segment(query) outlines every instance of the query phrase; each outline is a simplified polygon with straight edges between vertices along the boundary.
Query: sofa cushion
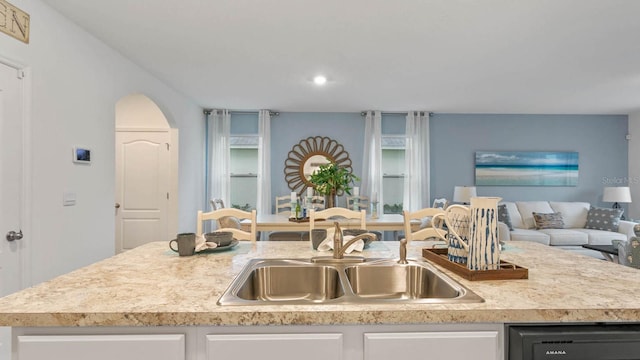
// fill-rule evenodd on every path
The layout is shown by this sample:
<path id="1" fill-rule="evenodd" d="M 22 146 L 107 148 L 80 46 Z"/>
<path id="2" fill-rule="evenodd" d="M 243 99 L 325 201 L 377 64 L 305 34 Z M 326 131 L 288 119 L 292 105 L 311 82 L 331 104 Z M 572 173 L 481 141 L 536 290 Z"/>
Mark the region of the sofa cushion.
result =
<path id="1" fill-rule="evenodd" d="M 588 236 L 585 232 L 576 231 L 572 229 L 542 229 L 537 231 L 545 234 L 549 236 L 550 239 L 549 244 L 553 246 L 576 246 L 583 245 L 588 243 Z"/>
<path id="2" fill-rule="evenodd" d="M 590 229 L 603 230 L 608 231 L 617 232 L 619 225 L 621 215 L 622 217 L 623 209 L 591 207 L 588 213 L 587 218 L 587 222 L 585 228 Z"/>
<path id="3" fill-rule="evenodd" d="M 514 230 L 513 225 L 511 221 L 510 215 L 508 211 L 507 206 L 506 204 L 499 204 L 498 207 L 498 221 L 502 222 L 508 226 L 509 230 Z"/>
<path id="4" fill-rule="evenodd" d="M 564 223 L 562 213 L 558 212 L 554 213 L 540 213 L 534 212 L 533 214 L 535 226 L 536 230 L 543 229 L 560 229 L 564 228 Z"/>
<path id="5" fill-rule="evenodd" d="M 587 219 L 587 215 L 590 208 L 590 204 L 586 202 L 549 202 L 550 205 L 555 212 L 561 212 L 563 217 L 565 228 L 584 228 L 586 224 Z"/>
<path id="6" fill-rule="evenodd" d="M 550 245 L 550 237 L 546 234 L 541 231 L 524 229 L 514 228 L 514 230 L 510 232 L 510 239 L 513 241 L 531 241 L 540 243 L 546 245 Z"/>
<path id="7" fill-rule="evenodd" d="M 505 205 L 510 217 L 512 226 L 514 228 L 519 228 L 524 229 L 525 227 L 520 214 L 516 205 L 516 203 L 512 202 L 503 202 L 504 206 Z"/>
<path id="8" fill-rule="evenodd" d="M 621 233 L 600 230 L 590 229 L 573 229 L 573 230 L 585 233 L 588 237 L 588 244 L 593 245 L 610 245 L 612 242 L 612 240 L 626 240 L 626 235 Z"/>
<path id="9" fill-rule="evenodd" d="M 524 225 L 524 228 L 528 229 L 532 229 L 535 227 L 533 215 L 533 212 L 542 213 L 553 213 L 553 210 L 547 201 L 529 201 L 525 202 L 516 202 L 516 204 Z"/>

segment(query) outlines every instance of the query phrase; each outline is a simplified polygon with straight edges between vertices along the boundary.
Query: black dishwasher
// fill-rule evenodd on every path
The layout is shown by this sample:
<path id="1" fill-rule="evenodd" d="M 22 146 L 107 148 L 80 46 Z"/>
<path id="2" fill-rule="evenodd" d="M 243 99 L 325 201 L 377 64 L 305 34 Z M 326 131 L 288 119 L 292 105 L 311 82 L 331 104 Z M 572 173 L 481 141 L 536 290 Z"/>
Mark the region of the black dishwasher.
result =
<path id="1" fill-rule="evenodd" d="M 533 325 L 514 324 L 506 326 L 506 352 L 508 360 L 550 360 L 554 359 L 573 360 L 640 360 L 640 324 L 626 324 L 552 325 L 545 324 Z"/>

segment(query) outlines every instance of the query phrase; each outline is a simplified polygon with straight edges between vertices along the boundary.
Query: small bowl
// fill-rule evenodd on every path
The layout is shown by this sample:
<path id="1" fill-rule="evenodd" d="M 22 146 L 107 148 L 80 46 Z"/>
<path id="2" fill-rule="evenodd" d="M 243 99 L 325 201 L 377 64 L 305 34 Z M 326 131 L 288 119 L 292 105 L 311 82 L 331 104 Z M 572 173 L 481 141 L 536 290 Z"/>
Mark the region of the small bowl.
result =
<path id="1" fill-rule="evenodd" d="M 217 244 L 217 246 L 228 246 L 233 240 L 233 233 L 231 232 L 212 232 L 204 234 L 204 236 L 207 242 L 213 242 Z"/>

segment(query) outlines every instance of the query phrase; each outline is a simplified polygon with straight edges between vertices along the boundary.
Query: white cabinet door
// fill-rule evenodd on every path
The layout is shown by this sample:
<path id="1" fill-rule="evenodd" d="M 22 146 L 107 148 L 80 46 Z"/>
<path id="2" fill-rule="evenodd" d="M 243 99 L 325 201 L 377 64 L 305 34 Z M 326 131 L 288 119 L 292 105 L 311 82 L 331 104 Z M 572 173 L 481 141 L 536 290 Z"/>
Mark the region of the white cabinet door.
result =
<path id="1" fill-rule="evenodd" d="M 268 334 L 206 335 L 207 350 L 207 360 L 228 360 L 249 359 L 272 360 L 341 360 L 343 351 L 343 334 Z"/>
<path id="2" fill-rule="evenodd" d="M 364 355 L 364 360 L 386 360 L 390 359 L 415 360 L 439 360 L 443 359 L 452 360 L 499 360 L 499 344 L 498 331 L 475 331 L 473 332 L 426 332 L 404 333 L 364 333 L 365 344 Z"/>
<path id="3" fill-rule="evenodd" d="M 181 334 L 158 335 L 71 335 L 49 336 L 42 335 L 26 336 L 18 336 L 18 351 L 20 360 L 56 360 L 60 359 L 71 360 L 185 360 L 185 336 Z"/>

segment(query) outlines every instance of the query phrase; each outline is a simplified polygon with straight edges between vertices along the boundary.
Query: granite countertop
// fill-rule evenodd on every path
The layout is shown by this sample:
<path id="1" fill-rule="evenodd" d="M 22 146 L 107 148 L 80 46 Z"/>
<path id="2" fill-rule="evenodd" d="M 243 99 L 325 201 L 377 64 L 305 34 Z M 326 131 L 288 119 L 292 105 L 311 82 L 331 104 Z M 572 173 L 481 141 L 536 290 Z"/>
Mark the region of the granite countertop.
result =
<path id="1" fill-rule="evenodd" d="M 636 321 L 640 319 L 640 274 L 639 270 L 530 242 L 510 242 L 501 258 L 529 269 L 529 280 L 467 281 L 446 270 L 449 275 L 485 299 L 484 303 L 469 304 L 291 305 L 267 306 L 218 306 L 216 301 L 250 258 L 304 258 L 321 255 L 306 242 L 243 242 L 230 251 L 181 257 L 169 250 L 167 242 L 150 243 L 0 299 L 0 326 L 28 327 L 35 326 L 137 326 L 172 325 L 272 325 L 343 324 L 403 324 L 463 322 L 467 323 Z M 368 257 L 398 257 L 398 242 L 379 242 L 363 253 Z M 421 249 L 427 244 L 413 241 L 409 247 L 409 257 L 421 259 Z"/>

